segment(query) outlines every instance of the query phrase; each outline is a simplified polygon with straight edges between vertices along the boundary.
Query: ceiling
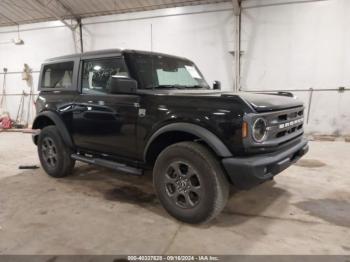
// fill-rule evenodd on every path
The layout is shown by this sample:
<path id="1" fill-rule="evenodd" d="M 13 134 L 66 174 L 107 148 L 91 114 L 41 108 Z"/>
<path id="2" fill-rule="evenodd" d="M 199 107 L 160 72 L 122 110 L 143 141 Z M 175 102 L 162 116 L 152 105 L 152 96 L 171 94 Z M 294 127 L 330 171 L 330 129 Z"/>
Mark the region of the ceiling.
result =
<path id="1" fill-rule="evenodd" d="M 230 2 L 233 0 L 0 0 L 0 26 L 7 26 L 38 22 L 54 20 L 70 19 L 83 18 L 87 17 L 121 13 L 143 11 L 150 10 L 173 7 L 218 3 L 223 2 Z"/>

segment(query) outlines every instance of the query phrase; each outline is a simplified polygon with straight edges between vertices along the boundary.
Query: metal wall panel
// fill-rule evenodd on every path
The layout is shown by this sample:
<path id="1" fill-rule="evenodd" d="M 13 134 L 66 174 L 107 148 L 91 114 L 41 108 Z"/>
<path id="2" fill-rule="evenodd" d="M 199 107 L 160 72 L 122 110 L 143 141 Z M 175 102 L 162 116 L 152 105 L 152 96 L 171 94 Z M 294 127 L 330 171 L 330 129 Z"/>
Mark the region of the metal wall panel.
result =
<path id="1" fill-rule="evenodd" d="M 232 0 L 0 0 L 0 26 L 6 26 L 38 22 L 44 21 L 57 20 L 58 17 L 62 19 L 70 19 L 113 14 L 151 10 L 174 7 L 207 4 L 212 4 L 224 2 L 229 2 Z"/>

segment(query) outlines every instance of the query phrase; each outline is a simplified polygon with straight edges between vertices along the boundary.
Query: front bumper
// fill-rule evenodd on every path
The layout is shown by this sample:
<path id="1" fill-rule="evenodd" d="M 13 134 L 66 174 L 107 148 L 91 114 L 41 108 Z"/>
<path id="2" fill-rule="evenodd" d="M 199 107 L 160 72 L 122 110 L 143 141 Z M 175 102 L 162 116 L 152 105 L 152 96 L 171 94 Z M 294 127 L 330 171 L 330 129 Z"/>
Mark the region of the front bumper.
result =
<path id="1" fill-rule="evenodd" d="M 269 180 L 273 177 L 281 172 L 292 164 L 296 162 L 309 151 L 308 143 L 306 139 L 303 139 L 295 145 L 277 152 L 266 154 L 247 157 L 230 158 L 226 158 L 221 161 L 232 183 L 239 189 L 248 189 Z"/>

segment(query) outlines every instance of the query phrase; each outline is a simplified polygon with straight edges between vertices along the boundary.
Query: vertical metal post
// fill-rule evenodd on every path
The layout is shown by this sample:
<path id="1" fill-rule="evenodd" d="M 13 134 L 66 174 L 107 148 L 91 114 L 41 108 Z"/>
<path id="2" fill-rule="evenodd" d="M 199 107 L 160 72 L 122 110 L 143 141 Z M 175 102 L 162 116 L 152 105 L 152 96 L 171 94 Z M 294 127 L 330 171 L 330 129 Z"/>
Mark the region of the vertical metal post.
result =
<path id="1" fill-rule="evenodd" d="M 84 51 L 83 35 L 83 26 L 80 18 L 78 21 L 79 26 L 80 40 L 81 53 L 85 52 Z"/>
<path id="2" fill-rule="evenodd" d="M 152 83 L 154 89 L 155 87 L 155 73 L 154 58 L 153 54 L 154 50 L 153 43 L 153 25 L 151 22 L 150 29 L 150 39 L 151 37 L 150 41 L 152 58 Z"/>
<path id="3" fill-rule="evenodd" d="M 82 53 L 84 52 L 83 37 L 83 26 L 79 17 L 76 21 L 77 24 L 76 25 L 72 30 L 74 41 L 75 47 L 75 51 L 78 53 Z"/>
<path id="4" fill-rule="evenodd" d="M 310 90 L 309 97 L 308 105 L 307 120 L 307 125 L 309 122 L 311 109 L 313 94 L 314 89 L 312 88 L 308 89 Z"/>
<path id="5" fill-rule="evenodd" d="M 235 77 L 235 83 L 234 90 L 235 92 L 239 92 L 241 88 L 241 80 L 240 82 L 241 74 L 241 27 L 241 13 L 238 14 L 240 15 L 235 15 L 235 50 L 234 54 L 235 62 L 235 73 L 234 71 Z"/>
<path id="6" fill-rule="evenodd" d="M 3 112 L 6 111 L 6 95 L 7 97 L 6 90 L 6 78 L 8 70 L 9 69 L 5 68 L 3 69 L 4 73 L 3 83 L 2 94 L 0 104 L 0 110 L 4 111 L 0 113 L 4 113 Z"/>
<path id="7" fill-rule="evenodd" d="M 241 68 L 240 70 L 241 64 L 240 58 L 241 48 L 241 0 L 232 0 L 233 10 L 235 18 L 234 23 L 235 23 L 234 36 L 235 47 L 234 54 L 234 60 L 235 60 L 234 64 L 235 68 L 234 73 L 235 80 L 234 87 L 234 92 L 239 92 L 241 88 L 240 78 Z"/>

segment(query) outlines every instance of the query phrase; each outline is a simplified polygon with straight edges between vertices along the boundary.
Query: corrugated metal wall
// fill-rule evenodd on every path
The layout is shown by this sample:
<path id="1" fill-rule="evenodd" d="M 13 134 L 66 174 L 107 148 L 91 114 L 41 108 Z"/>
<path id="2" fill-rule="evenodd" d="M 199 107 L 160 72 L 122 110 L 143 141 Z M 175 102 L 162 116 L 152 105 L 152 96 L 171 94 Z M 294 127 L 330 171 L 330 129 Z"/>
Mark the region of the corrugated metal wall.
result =
<path id="1" fill-rule="evenodd" d="M 5 26 L 29 23 L 44 21 L 55 20 L 59 17 L 63 19 L 80 18 L 121 13 L 142 11 L 173 7 L 207 4 L 212 4 L 224 2 L 229 2 L 232 0 L 78 0 L 0 0 L 0 26 Z"/>

